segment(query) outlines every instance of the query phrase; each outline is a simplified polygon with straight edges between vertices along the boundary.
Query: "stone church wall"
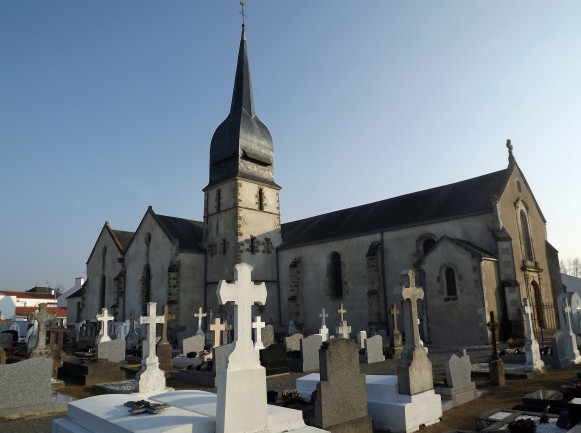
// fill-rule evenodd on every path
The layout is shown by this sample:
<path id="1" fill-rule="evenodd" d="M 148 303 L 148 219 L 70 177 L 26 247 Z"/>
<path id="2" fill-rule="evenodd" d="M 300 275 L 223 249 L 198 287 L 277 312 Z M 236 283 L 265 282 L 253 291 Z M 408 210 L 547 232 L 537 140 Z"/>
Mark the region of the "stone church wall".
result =
<path id="1" fill-rule="evenodd" d="M 177 304 L 170 304 L 170 310 L 178 319 L 179 324 L 186 326 L 188 329 L 197 330 L 197 319 L 193 316 L 197 311 L 199 307 L 204 307 L 204 255 L 200 253 L 179 253 L 180 271 L 180 285 L 178 295 Z"/>

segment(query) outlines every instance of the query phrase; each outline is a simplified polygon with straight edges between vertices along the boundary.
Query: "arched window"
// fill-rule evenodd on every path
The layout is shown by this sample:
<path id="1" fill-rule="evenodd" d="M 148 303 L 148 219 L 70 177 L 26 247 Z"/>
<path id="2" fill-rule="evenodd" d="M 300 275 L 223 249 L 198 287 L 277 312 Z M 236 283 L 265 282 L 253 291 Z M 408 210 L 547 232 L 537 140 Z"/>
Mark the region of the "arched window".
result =
<path id="1" fill-rule="evenodd" d="M 216 212 L 220 212 L 221 210 L 221 189 L 218 189 L 216 192 Z"/>
<path id="2" fill-rule="evenodd" d="M 537 282 L 533 280 L 531 284 L 533 290 L 534 304 L 534 309 L 537 320 L 538 326 L 541 328 L 545 328 L 545 321 L 544 314 L 543 301 L 541 292 L 540 287 Z"/>
<path id="3" fill-rule="evenodd" d="M 333 252 L 330 254 L 329 269 L 329 279 L 331 296 L 334 298 L 343 298 L 343 287 L 342 266 L 341 255 L 337 252 Z"/>
<path id="4" fill-rule="evenodd" d="M 258 207 L 260 211 L 264 210 L 264 193 L 263 188 L 259 188 L 258 193 Z"/>
<path id="5" fill-rule="evenodd" d="M 105 245 L 102 250 L 102 264 L 101 262 L 102 268 L 102 273 L 106 272 L 105 271 L 106 265 L 106 260 L 107 248 Z"/>
<path id="6" fill-rule="evenodd" d="M 423 255 L 424 254 L 426 254 L 431 251 L 434 247 L 436 243 L 436 240 L 432 238 L 427 238 L 422 244 Z"/>
<path id="7" fill-rule="evenodd" d="M 445 269 L 445 274 L 446 292 L 448 297 L 457 297 L 457 296 L 456 274 L 453 268 L 449 267 Z"/>
<path id="8" fill-rule="evenodd" d="M 524 244 L 524 248 L 525 256 L 526 260 L 532 261 L 534 260 L 533 255 L 532 243 L 530 233 L 528 221 L 525 211 L 521 209 L 520 212 L 520 217 L 522 236 L 522 240 Z"/>

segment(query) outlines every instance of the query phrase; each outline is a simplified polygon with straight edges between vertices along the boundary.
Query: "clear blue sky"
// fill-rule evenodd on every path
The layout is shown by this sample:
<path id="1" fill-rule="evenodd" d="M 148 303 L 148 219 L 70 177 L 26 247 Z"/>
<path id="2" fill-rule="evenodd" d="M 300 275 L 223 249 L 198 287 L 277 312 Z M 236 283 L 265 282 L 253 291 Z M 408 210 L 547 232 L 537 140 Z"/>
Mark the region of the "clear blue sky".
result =
<path id="1" fill-rule="evenodd" d="M 581 169 L 581 2 L 577 1 L 320 1 L 247 1 L 247 37 L 257 114 L 269 128 L 275 141 L 275 177 L 282 187 L 281 210 L 284 222 L 462 180 L 507 167 L 506 138 L 512 138 L 515 155 L 547 219 L 549 239 L 565 259 L 581 255 L 581 209 L 579 173 Z M 200 220 L 203 212 L 202 188 L 207 184 L 209 145 L 214 129 L 228 114 L 240 33 L 239 1 L 79 0 L 3 1 L 0 5 L 0 290 L 25 290 L 37 284 L 71 287 L 76 277 L 85 275 L 85 263 L 106 219 L 116 229 L 134 231 L 150 204 L 157 213 Z"/>

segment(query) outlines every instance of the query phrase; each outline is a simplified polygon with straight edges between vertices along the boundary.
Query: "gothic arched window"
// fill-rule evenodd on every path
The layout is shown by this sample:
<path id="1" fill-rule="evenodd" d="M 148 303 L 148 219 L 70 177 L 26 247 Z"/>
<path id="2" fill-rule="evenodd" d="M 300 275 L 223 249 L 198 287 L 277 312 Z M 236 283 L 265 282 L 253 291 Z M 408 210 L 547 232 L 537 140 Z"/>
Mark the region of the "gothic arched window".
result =
<path id="1" fill-rule="evenodd" d="M 147 314 L 147 303 L 151 301 L 151 270 L 149 264 L 146 264 L 143 271 L 142 278 L 142 305 L 143 315 Z"/>
<path id="2" fill-rule="evenodd" d="M 343 298 L 343 285 L 342 266 L 341 255 L 337 252 L 331 252 L 329 259 L 329 279 L 331 296 L 334 298 Z"/>
<path id="3" fill-rule="evenodd" d="M 99 294 L 99 309 L 104 308 L 105 308 L 106 287 L 106 278 L 104 274 L 101 276 L 101 280 Z"/>
<path id="4" fill-rule="evenodd" d="M 534 260 L 533 255 L 532 243 L 528 221 L 527 215 L 526 215 L 525 211 L 521 209 L 520 212 L 520 217 L 522 236 L 522 240 L 524 244 L 524 248 L 525 256 L 526 260 L 532 261 Z"/>
<path id="5" fill-rule="evenodd" d="M 456 274 L 453 268 L 449 267 L 445 269 L 445 276 L 446 292 L 448 297 L 457 297 L 457 293 Z"/>
<path id="6" fill-rule="evenodd" d="M 436 243 L 436 240 L 432 238 L 427 238 L 422 244 L 423 255 L 424 254 L 426 254 L 431 251 L 434 247 Z"/>

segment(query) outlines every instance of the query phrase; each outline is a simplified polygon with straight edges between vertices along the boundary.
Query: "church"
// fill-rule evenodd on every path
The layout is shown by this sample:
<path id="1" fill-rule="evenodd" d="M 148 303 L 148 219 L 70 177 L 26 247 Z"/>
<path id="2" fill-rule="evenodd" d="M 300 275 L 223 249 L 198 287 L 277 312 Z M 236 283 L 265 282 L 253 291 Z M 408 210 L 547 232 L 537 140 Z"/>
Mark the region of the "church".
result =
<path id="1" fill-rule="evenodd" d="M 76 302 L 77 320 L 92 321 L 104 306 L 120 321 L 144 313 L 148 301 L 158 302 L 158 314 L 165 303 L 176 318 L 169 326 L 196 329 L 194 314 L 199 307 L 224 315 L 228 311 L 217 303 L 216 288 L 220 280 L 234 280 L 234 265 L 243 261 L 253 266 L 252 280 L 266 283 L 268 294 L 266 306 L 256 306 L 256 313 L 282 333 L 293 327 L 306 334 L 318 332 L 322 307 L 328 312 L 327 326 L 333 331 L 340 319 L 334 312 L 344 305 L 346 317 L 354 332 L 361 330 L 389 335 L 393 328 L 392 305 L 400 307 L 401 272 L 414 267 L 418 281 L 409 283 L 423 286 L 426 294 L 421 309 L 421 329 L 423 341 L 433 344 L 487 345 L 490 338 L 486 324 L 492 310 L 501 323 L 501 339 L 521 329 L 520 305 L 525 297 L 535 305 L 553 302 L 561 288 L 557 251 L 547 242 L 545 218 L 517 162 L 509 139 L 507 143 L 508 161 L 501 170 L 458 182 L 287 223 L 281 224 L 279 193 L 281 187 L 275 182 L 273 138 L 255 113 L 245 34 L 243 26 L 238 55 L 231 106 L 226 119 L 217 127 L 210 144 L 209 181 L 204 190 L 204 212 L 202 221 L 157 214 L 150 205 L 135 232 L 115 230 L 106 221 L 87 260 L 87 280 L 81 290 L 68 299 Z M 538 308 L 538 315 L 552 314 Z"/>

